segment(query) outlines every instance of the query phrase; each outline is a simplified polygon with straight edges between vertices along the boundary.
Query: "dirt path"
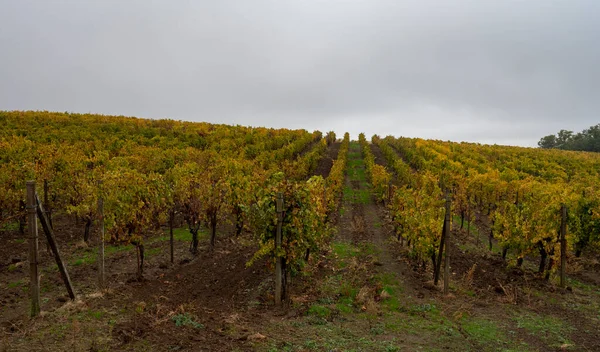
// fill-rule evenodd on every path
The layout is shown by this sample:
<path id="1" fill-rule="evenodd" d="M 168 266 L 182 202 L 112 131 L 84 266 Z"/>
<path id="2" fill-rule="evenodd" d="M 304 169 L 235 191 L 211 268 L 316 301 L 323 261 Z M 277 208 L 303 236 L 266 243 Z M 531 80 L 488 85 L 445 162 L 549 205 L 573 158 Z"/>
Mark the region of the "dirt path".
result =
<path id="1" fill-rule="evenodd" d="M 365 171 L 361 153 L 354 147 L 354 153 L 350 154 L 349 168 L 346 180 L 346 187 L 351 190 L 352 194 L 361 196 L 345 199 L 343 208 L 350 210 L 343 213 L 340 223 L 339 240 L 348 240 L 359 246 L 370 245 L 374 246 L 376 257 L 375 261 L 376 273 L 380 275 L 391 274 L 397 278 L 411 296 L 422 298 L 429 295 L 427 290 L 423 291 L 422 278 L 412 267 L 408 259 L 404 255 L 398 243 L 393 238 L 394 234 L 392 226 L 388 220 L 382 204 L 376 204 L 370 195 L 371 190 L 369 184 L 361 178 Z M 377 164 L 385 166 L 386 161 L 377 145 L 370 145 Z"/>

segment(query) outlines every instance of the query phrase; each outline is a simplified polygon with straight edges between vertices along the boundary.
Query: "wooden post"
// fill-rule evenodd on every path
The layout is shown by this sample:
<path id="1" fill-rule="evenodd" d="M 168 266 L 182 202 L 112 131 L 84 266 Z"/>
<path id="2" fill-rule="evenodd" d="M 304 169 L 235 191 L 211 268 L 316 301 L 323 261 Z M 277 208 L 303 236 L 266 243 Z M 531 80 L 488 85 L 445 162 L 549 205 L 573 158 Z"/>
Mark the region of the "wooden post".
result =
<path id="1" fill-rule="evenodd" d="M 37 209 L 37 214 L 39 218 L 46 236 L 48 243 L 50 246 L 54 255 L 56 262 L 66 287 L 69 295 L 72 300 L 75 300 L 75 295 L 74 290 L 72 285 L 65 265 L 61 258 L 59 250 L 56 242 L 53 235 L 53 231 L 46 216 L 43 206 L 36 193 L 35 198 Z"/>
<path id="2" fill-rule="evenodd" d="M 437 285 L 439 280 L 441 267 L 442 257 L 444 249 L 445 242 L 446 228 L 446 222 L 444 217 L 442 232 L 438 249 L 438 254 L 437 261 L 433 264 L 435 264 L 434 271 L 434 285 Z"/>
<path id="3" fill-rule="evenodd" d="M 35 181 L 27 181 L 27 214 L 29 242 L 30 283 L 31 309 L 30 313 L 31 317 L 35 317 L 39 315 L 41 306 L 40 297 L 39 277 L 38 266 L 38 235 L 36 209 L 35 192 Z"/>
<path id="4" fill-rule="evenodd" d="M 97 263 L 98 261 L 98 285 L 100 290 L 104 290 L 106 286 L 105 279 L 105 234 L 104 221 L 103 204 L 103 200 L 102 196 L 98 196 L 98 224 L 100 240 L 99 245 Z M 102 181 L 98 181 L 98 187 L 101 191 Z"/>
<path id="5" fill-rule="evenodd" d="M 49 204 L 48 196 L 49 192 L 48 182 L 45 178 L 44 183 L 44 203 L 45 213 L 47 218 L 49 222 L 50 227 L 53 228 L 52 220 L 51 215 L 51 210 Z"/>
<path id="6" fill-rule="evenodd" d="M 563 204 L 561 207 L 561 216 L 560 239 L 561 257 L 560 276 L 560 286 L 564 288 L 565 286 L 565 275 L 567 247 L 566 238 L 567 214 L 567 207 Z"/>
<path id="7" fill-rule="evenodd" d="M 281 192 L 277 194 L 276 206 L 277 218 L 278 218 L 275 241 L 276 262 L 275 293 L 275 304 L 280 307 L 283 299 L 282 294 L 283 273 L 282 258 L 279 252 L 281 250 L 282 238 L 283 207 L 283 196 Z"/>
<path id="8" fill-rule="evenodd" d="M 437 259 L 435 263 L 434 272 L 434 285 L 437 285 L 439 280 L 441 269 L 441 265 L 443 257 L 444 249 L 447 244 L 446 238 L 450 229 L 447 227 L 450 226 L 449 220 L 450 216 L 450 209 L 448 205 L 449 193 L 446 189 L 445 193 L 446 203 L 445 214 L 440 242 L 438 251 L 438 255 Z"/>
<path id="9" fill-rule="evenodd" d="M 449 294 L 449 287 L 450 265 L 450 255 L 449 244 L 450 228 L 451 224 L 450 223 L 451 201 L 450 197 L 447 193 L 446 198 L 444 227 L 446 232 L 444 238 L 445 246 L 445 260 L 444 283 L 444 294 Z"/>
<path id="10" fill-rule="evenodd" d="M 467 237 L 470 237 L 470 223 L 471 217 L 469 204 L 467 204 L 467 212 L 466 216 L 467 226 Z"/>
<path id="11" fill-rule="evenodd" d="M 44 179 L 43 189 L 44 191 L 44 197 L 45 213 L 47 219 L 50 219 L 49 207 L 46 207 L 49 205 L 48 196 L 48 184 L 47 179 Z M 47 241 L 46 243 L 46 248 L 47 252 L 51 252 L 50 244 Z M 50 227 L 52 227 L 51 220 L 50 222 Z"/>
<path id="12" fill-rule="evenodd" d="M 174 237 L 173 230 L 175 213 L 172 209 L 169 214 L 169 223 L 170 243 L 170 260 L 173 265 L 174 262 Z"/>

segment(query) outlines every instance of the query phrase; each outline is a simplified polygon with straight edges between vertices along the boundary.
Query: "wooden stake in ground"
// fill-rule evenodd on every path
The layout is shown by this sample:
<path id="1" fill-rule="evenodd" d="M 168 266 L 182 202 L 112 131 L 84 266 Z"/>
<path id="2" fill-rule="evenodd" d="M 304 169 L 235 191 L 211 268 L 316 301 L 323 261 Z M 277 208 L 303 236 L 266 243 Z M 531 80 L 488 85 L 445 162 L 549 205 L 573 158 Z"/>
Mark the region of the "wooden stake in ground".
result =
<path id="1" fill-rule="evenodd" d="M 434 265 L 434 285 L 438 286 L 437 285 L 439 281 L 440 274 L 441 268 L 442 257 L 444 249 L 446 232 L 446 222 L 444 217 L 443 227 L 438 250 L 438 255 L 437 260 L 433 263 Z M 434 257 L 435 259 L 435 254 Z"/>
<path id="2" fill-rule="evenodd" d="M 445 260 L 444 283 L 444 294 L 449 294 L 450 258 L 449 242 L 450 230 L 450 226 L 451 226 L 450 222 L 451 202 L 450 196 L 447 193 L 446 198 L 444 227 L 446 232 L 444 236 L 445 248 Z"/>
<path id="3" fill-rule="evenodd" d="M 560 286 L 564 288 L 565 286 L 565 276 L 567 247 L 566 238 L 567 214 L 567 207 L 563 204 L 561 207 L 561 216 L 560 239 L 561 257 L 560 276 Z"/>
<path id="4" fill-rule="evenodd" d="M 49 223 L 50 227 L 53 228 L 52 222 L 51 211 L 48 198 L 49 192 L 48 182 L 45 178 L 44 183 L 44 203 L 45 213 Z"/>
<path id="5" fill-rule="evenodd" d="M 174 261 L 174 235 L 173 230 L 174 222 L 175 212 L 176 211 L 172 210 L 169 213 L 169 228 L 170 240 L 169 238 L 170 244 L 170 260 L 173 265 Z"/>
<path id="6" fill-rule="evenodd" d="M 282 258 L 279 254 L 281 248 L 282 240 L 283 205 L 284 207 L 282 192 L 277 194 L 276 206 L 277 218 L 278 218 L 275 241 L 276 262 L 275 279 L 275 304 L 280 307 L 282 302 L 283 297 L 282 296 L 283 271 Z"/>
<path id="7" fill-rule="evenodd" d="M 61 258 L 59 250 L 56 241 L 55 241 L 52 228 L 51 228 L 42 204 L 36 193 L 35 198 L 37 209 L 37 214 L 40 220 L 43 229 L 46 235 L 47 240 L 52 250 L 56 262 L 70 297 L 73 301 L 76 298 L 72 284 L 65 265 Z"/>
<path id="8" fill-rule="evenodd" d="M 104 230 L 103 202 L 101 195 L 98 199 L 98 223 L 100 240 L 98 252 L 98 285 L 100 290 L 103 290 L 105 287 L 105 263 L 104 259 L 105 255 L 104 240 L 105 235 Z M 103 181 L 98 181 L 99 189 L 101 186 Z"/>
<path id="9" fill-rule="evenodd" d="M 437 285 L 439 280 L 441 270 L 442 256 L 444 252 L 444 249 L 447 245 L 447 235 L 449 234 L 450 228 L 449 229 L 450 224 L 451 208 L 449 204 L 450 197 L 448 191 L 445 192 L 446 203 L 445 214 L 440 242 L 438 251 L 438 255 L 437 260 L 434 261 L 434 285 Z M 435 259 L 435 255 L 433 258 Z M 447 248 L 446 251 L 447 254 Z"/>
<path id="10" fill-rule="evenodd" d="M 31 308 L 30 313 L 31 317 L 39 316 L 41 307 L 40 296 L 39 276 L 38 267 L 38 235 L 36 209 L 35 192 L 35 181 L 27 181 L 27 204 L 27 221 L 29 240 L 29 252 L 30 274 L 30 285 L 29 287 L 31 299 Z"/>

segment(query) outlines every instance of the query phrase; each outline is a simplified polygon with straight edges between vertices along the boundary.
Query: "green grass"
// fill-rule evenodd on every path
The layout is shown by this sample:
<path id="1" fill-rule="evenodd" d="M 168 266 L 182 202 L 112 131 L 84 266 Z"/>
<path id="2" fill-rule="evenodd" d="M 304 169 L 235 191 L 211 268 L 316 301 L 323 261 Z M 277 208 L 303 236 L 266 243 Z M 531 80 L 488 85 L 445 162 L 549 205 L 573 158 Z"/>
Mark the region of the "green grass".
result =
<path id="1" fill-rule="evenodd" d="M 499 328 L 496 322 L 490 320 L 479 318 L 469 319 L 462 324 L 462 328 L 469 337 L 471 339 L 483 347 L 491 345 L 496 346 L 508 343 L 509 341 L 501 328 Z"/>
<path id="2" fill-rule="evenodd" d="M 97 257 L 97 250 L 94 248 L 86 248 L 80 257 L 75 258 L 70 261 L 70 265 L 74 266 L 89 265 L 96 263 Z M 134 245 L 105 245 L 105 257 L 109 257 L 122 252 L 127 252 L 136 250 Z M 191 241 L 191 234 L 187 228 L 175 228 L 173 231 L 175 241 L 186 242 Z M 166 229 L 167 234 L 165 235 L 151 238 L 146 241 L 147 246 L 161 242 L 167 242 L 171 239 Z M 149 257 L 153 256 L 165 250 L 162 245 L 154 248 L 150 248 L 146 250 L 145 255 Z M 205 231 L 199 231 L 199 240 L 208 238 L 208 233 Z"/>
<path id="3" fill-rule="evenodd" d="M 354 312 L 354 303 L 353 305 L 354 299 L 351 297 L 340 297 L 337 303 L 336 304 L 336 308 L 340 313 L 344 313 L 349 314 L 353 312 Z"/>
<path id="4" fill-rule="evenodd" d="M 473 222 L 473 221 L 469 222 L 465 219 L 464 223 L 463 228 L 465 231 L 469 231 L 471 235 L 476 236 L 480 236 L 479 231 L 477 227 Z M 452 223 L 455 224 L 457 228 L 460 228 L 460 224 L 461 218 L 457 215 L 453 215 Z"/>
<path id="5" fill-rule="evenodd" d="M 375 279 L 379 282 L 384 286 L 398 286 L 400 282 L 396 274 L 392 272 L 385 272 L 379 274 L 375 276 Z"/>
<path id="6" fill-rule="evenodd" d="M 354 204 L 368 204 L 371 200 L 371 194 L 369 188 L 362 188 L 358 190 L 354 190 L 353 188 L 349 187 L 343 187 L 343 197 L 344 201 Z"/>
<path id="7" fill-rule="evenodd" d="M 19 228 L 19 223 L 17 222 L 10 222 L 5 224 L 0 227 L 0 231 L 17 231 Z"/>
<path id="8" fill-rule="evenodd" d="M 359 249 L 362 255 L 366 256 L 371 255 L 376 255 L 380 253 L 379 249 L 376 245 L 372 243 L 365 242 L 359 244 Z"/>
<path id="9" fill-rule="evenodd" d="M 354 189 L 351 187 L 344 187 L 343 192 L 343 197 L 344 201 L 354 204 L 367 204 L 371 202 L 371 190 L 366 178 L 366 172 L 360 149 L 360 145 L 356 142 L 351 142 L 349 148 L 346 174 L 351 181 L 359 183 L 359 189 Z"/>
<path id="10" fill-rule="evenodd" d="M 358 287 L 349 282 L 343 281 L 345 282 L 341 282 L 341 284 L 337 293 L 342 297 L 348 298 L 354 301 L 358 295 L 359 289 Z"/>
<path id="11" fill-rule="evenodd" d="M 87 315 L 91 318 L 96 320 L 100 320 L 101 319 L 105 316 L 105 312 L 101 311 L 99 311 L 89 310 L 88 312 L 87 310 Z"/>
<path id="12" fill-rule="evenodd" d="M 531 335 L 533 335 L 539 338 L 548 344 L 555 347 L 564 344 L 572 345 L 568 337 L 573 328 L 558 317 L 548 316 L 542 316 L 531 312 L 520 314 L 514 317 L 517 327 L 526 330 Z"/>
<path id="13" fill-rule="evenodd" d="M 74 266 L 89 265 L 96 263 L 97 259 L 97 252 L 96 248 L 87 247 L 84 251 L 81 257 L 75 258 L 70 261 L 70 265 Z M 131 250 L 133 250 L 133 246 L 121 245 L 116 246 L 108 245 L 105 248 L 105 257 L 108 257 L 120 252 Z"/>
<path id="14" fill-rule="evenodd" d="M 7 272 L 12 272 L 18 269 L 20 267 L 15 264 L 10 264 L 7 269 L 9 271 Z"/>
<path id="15" fill-rule="evenodd" d="M 149 258 L 158 254 L 165 249 L 158 247 L 155 248 L 151 248 L 145 251 L 145 254 L 144 254 L 146 258 Z"/>
<path id="16" fill-rule="evenodd" d="M 20 287 L 24 285 L 24 280 L 19 280 L 17 281 L 8 283 L 8 288 L 13 288 Z"/>
<path id="17" fill-rule="evenodd" d="M 390 296 L 390 297 L 382 301 L 382 305 L 388 309 L 386 310 L 393 311 L 397 311 L 400 309 L 401 305 L 400 300 L 397 295 L 396 290 L 395 288 L 388 286 L 387 286 L 383 288 L 383 291 L 387 292 Z"/>
<path id="18" fill-rule="evenodd" d="M 349 258 L 358 256 L 359 252 L 361 251 L 349 243 L 343 242 L 335 242 L 332 246 L 333 252 L 338 258 L 340 260 L 345 260 Z"/>
<path id="19" fill-rule="evenodd" d="M 181 228 L 177 228 L 173 229 L 173 236 L 175 241 L 186 242 L 191 242 L 192 235 L 187 228 L 183 227 Z M 157 242 L 170 241 L 169 231 L 167 228 L 165 231 L 165 235 L 158 237 L 151 238 L 148 242 L 148 244 L 152 244 Z M 198 234 L 199 240 L 208 238 L 208 233 L 205 229 L 201 229 Z"/>
<path id="20" fill-rule="evenodd" d="M 191 316 L 187 313 L 183 313 L 185 314 L 179 314 L 172 317 L 171 319 L 175 324 L 177 327 L 181 327 L 186 326 L 191 327 L 195 329 L 200 329 L 204 328 L 204 325 L 195 321 L 192 316 Z"/>
<path id="21" fill-rule="evenodd" d="M 592 293 L 600 295 L 600 287 L 593 285 L 587 284 L 573 278 L 568 278 L 567 276 L 566 281 L 567 285 L 573 287 L 571 288 L 576 288 L 586 292 L 587 293 Z"/>
<path id="22" fill-rule="evenodd" d="M 308 315 L 311 315 L 316 316 L 322 318 L 326 318 L 330 316 L 331 312 L 329 308 L 322 305 L 316 304 L 311 306 L 307 312 Z"/>
<path id="23" fill-rule="evenodd" d="M 401 299 L 406 299 L 400 294 L 404 291 L 396 274 L 389 272 L 384 272 L 374 276 L 375 283 L 382 288 L 381 294 L 386 293 L 390 296 L 387 298 L 382 300 L 381 305 L 389 311 L 398 312 L 401 308 Z"/>

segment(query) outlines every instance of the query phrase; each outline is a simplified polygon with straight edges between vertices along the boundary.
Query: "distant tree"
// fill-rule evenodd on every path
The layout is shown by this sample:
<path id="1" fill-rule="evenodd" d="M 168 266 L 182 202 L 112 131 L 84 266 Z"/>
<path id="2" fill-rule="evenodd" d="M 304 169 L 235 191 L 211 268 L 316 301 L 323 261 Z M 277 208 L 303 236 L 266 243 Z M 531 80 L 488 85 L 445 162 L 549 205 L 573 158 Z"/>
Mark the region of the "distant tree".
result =
<path id="1" fill-rule="evenodd" d="M 538 146 L 541 148 L 547 149 L 556 148 L 557 146 L 557 139 L 555 135 L 549 135 L 540 139 L 539 143 L 538 141 Z"/>
<path id="2" fill-rule="evenodd" d="M 572 131 L 564 130 L 560 130 L 558 134 L 556 139 L 557 145 L 557 147 L 566 146 L 573 138 L 573 133 Z"/>
<path id="3" fill-rule="evenodd" d="M 575 134 L 571 131 L 566 130 L 562 130 L 556 135 L 549 135 L 541 138 L 537 145 L 541 148 L 548 149 L 553 148 L 567 150 L 585 151 L 600 152 L 600 124 L 598 124 Z"/>

